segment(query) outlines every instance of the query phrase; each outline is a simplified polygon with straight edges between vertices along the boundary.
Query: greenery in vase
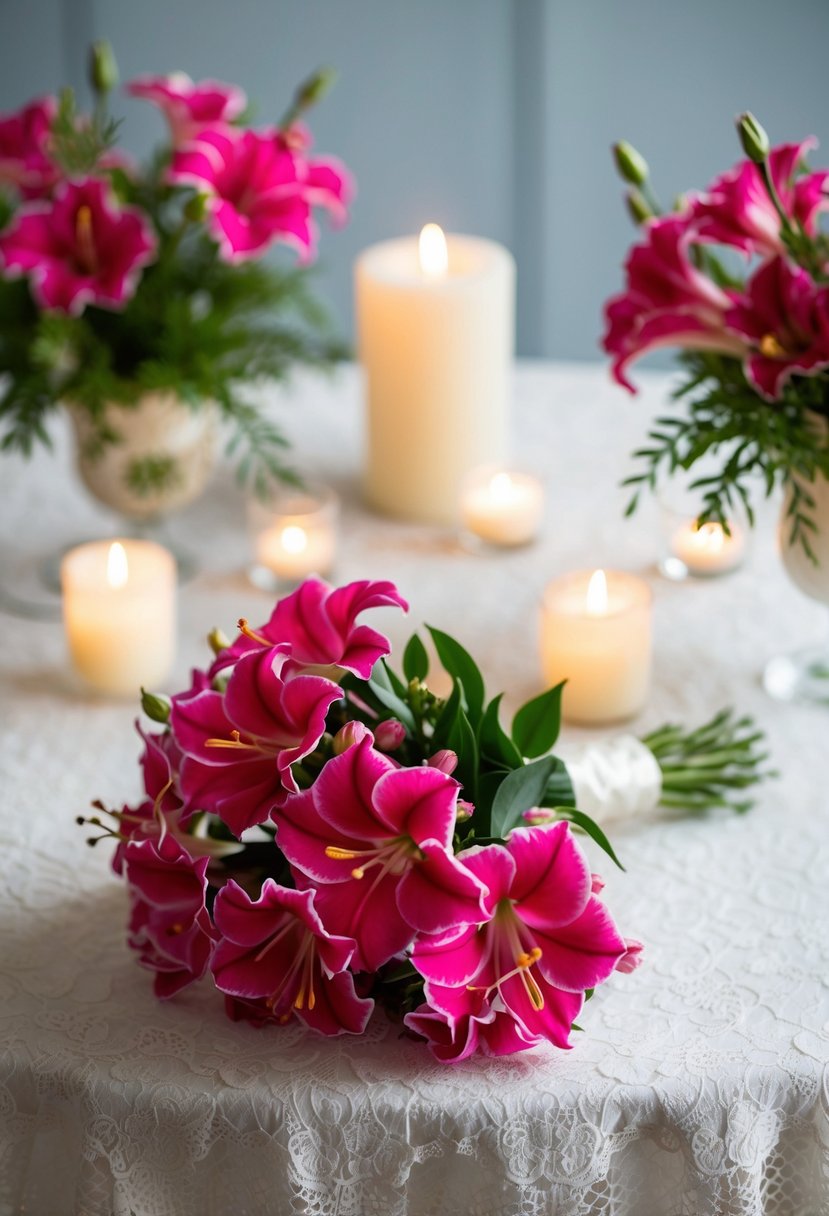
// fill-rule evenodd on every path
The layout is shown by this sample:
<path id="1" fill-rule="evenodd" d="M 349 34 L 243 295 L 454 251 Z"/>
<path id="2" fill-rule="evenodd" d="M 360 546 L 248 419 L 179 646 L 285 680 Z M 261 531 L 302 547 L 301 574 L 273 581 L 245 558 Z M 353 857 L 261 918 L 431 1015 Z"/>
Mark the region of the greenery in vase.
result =
<path id="1" fill-rule="evenodd" d="M 779 483 L 789 490 L 790 541 L 801 545 L 814 560 L 810 537 L 816 528 L 810 483 L 829 474 L 829 450 L 819 419 L 829 420 L 829 236 L 819 228 L 819 217 L 829 204 L 829 170 L 811 170 L 804 159 L 813 141 L 770 147 L 768 136 L 749 113 L 738 119 L 738 130 L 747 159 L 717 179 L 703 193 L 681 198 L 674 213 L 664 214 L 651 190 L 647 163 L 625 142 L 614 147 L 617 168 L 629 186 L 627 197 L 630 214 L 643 229 L 643 240 L 632 249 L 626 264 L 626 291 L 607 302 L 604 348 L 613 358 L 613 377 L 633 392 L 626 370 L 633 359 L 661 346 L 678 346 L 684 377 L 673 398 L 684 405 L 685 413 L 660 417 L 635 455 L 645 467 L 626 481 L 635 490 L 627 511 L 635 510 L 642 487 L 654 489 L 660 474 L 692 469 L 702 459 L 716 470 L 692 482 L 704 501 L 700 522 L 715 521 L 725 526 L 739 505 L 753 522 L 751 478 L 759 476 L 767 494 Z"/>
<path id="2" fill-rule="evenodd" d="M 94 426 L 89 454 L 119 439 L 107 403 L 130 408 L 148 391 L 169 391 L 196 410 L 212 402 L 228 424 L 239 473 L 261 492 L 271 480 L 287 476 L 284 436 L 245 395 L 245 386 L 262 378 L 281 380 L 297 364 L 326 367 L 347 353 L 313 294 L 308 267 L 316 252 L 315 208 L 325 207 L 337 221 L 345 220 L 351 185 L 346 169 L 335 159 L 313 157 L 303 115 L 327 89 L 330 77 L 322 71 L 302 85 L 280 126 L 257 132 L 241 125 L 246 99 L 239 89 L 210 80 L 195 84 L 182 74 L 132 81 L 126 91 L 159 105 L 169 122 L 170 140 L 142 170 L 115 149 L 118 126 L 107 114 L 107 96 L 118 77 L 110 49 L 102 43 L 91 51 L 91 77 L 96 99 L 93 115 L 78 114 L 72 92 L 36 100 L 0 123 L 0 450 L 29 454 L 36 442 L 48 442 L 49 415 L 67 401 L 86 410 Z M 141 465 L 132 488 L 157 489 L 171 474 L 162 460 Z M 292 245 L 300 264 L 280 267 L 262 258 L 277 243 Z"/>

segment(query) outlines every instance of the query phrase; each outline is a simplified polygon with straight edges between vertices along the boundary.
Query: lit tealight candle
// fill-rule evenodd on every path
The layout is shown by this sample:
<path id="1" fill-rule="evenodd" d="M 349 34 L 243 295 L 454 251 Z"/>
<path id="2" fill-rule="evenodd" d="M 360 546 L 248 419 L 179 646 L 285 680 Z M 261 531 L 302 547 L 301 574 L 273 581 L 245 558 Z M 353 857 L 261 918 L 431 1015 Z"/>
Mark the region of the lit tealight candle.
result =
<path id="1" fill-rule="evenodd" d="M 719 522 L 706 522 L 699 526 L 695 520 L 691 520 L 677 528 L 671 538 L 671 548 L 673 555 L 685 568 L 685 572 L 697 576 L 712 576 L 727 573 L 737 568 L 743 561 L 746 544 L 744 531 L 736 522 L 729 521 L 729 534 Z"/>
<path id="2" fill-rule="evenodd" d="M 545 591 L 542 608 L 541 649 L 544 676 L 550 686 L 567 679 L 562 702 L 563 715 L 570 721 L 584 723 L 610 722 L 632 717 L 643 707 L 649 689 L 651 665 L 651 590 L 643 580 L 627 572 L 595 570 L 570 573 L 551 583 Z"/>
<path id="3" fill-rule="evenodd" d="M 256 564 L 250 568 L 250 576 L 255 585 L 270 592 L 296 584 L 312 574 L 327 575 L 334 564 L 336 544 L 337 501 L 332 491 L 324 488 L 310 488 L 306 491 L 289 491 L 278 494 L 269 502 L 250 501 L 249 520 Z"/>
<path id="4" fill-rule="evenodd" d="M 176 605 L 176 568 L 173 556 L 159 544 L 142 540 L 86 543 L 68 552 L 61 563 L 64 623 L 71 659 L 75 670 L 93 689 L 119 696 L 135 696 L 141 686 L 157 689 L 168 677 L 175 653 Z"/>
<path id="5" fill-rule="evenodd" d="M 461 492 L 460 511 L 464 527 L 482 541 L 501 547 L 513 547 L 527 544 L 537 535 L 543 512 L 543 489 L 539 480 L 527 473 L 489 467 L 477 470 L 469 476 Z"/>

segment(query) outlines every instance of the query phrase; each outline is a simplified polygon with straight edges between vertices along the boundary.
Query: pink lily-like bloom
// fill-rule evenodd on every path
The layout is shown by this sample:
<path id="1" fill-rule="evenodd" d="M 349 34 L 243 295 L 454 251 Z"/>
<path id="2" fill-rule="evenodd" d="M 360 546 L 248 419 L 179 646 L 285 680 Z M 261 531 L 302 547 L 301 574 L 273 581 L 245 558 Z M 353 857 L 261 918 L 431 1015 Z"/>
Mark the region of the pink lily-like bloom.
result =
<path id="1" fill-rule="evenodd" d="M 612 373 L 617 382 L 633 393 L 635 389 L 626 374 L 628 364 L 652 350 L 667 346 L 712 350 L 742 356 L 746 351 L 746 343 L 726 328 L 725 315 L 731 304 L 730 296 L 693 265 L 688 251 L 696 236 L 687 214 L 653 220 L 646 225 L 645 240 L 633 247 L 626 263 L 627 291 L 609 300 L 605 310 L 607 328 L 602 341 L 603 349 L 614 357 Z"/>
<path id="2" fill-rule="evenodd" d="M 473 1037 L 480 1048 L 501 1055 L 547 1039 L 559 1047 L 568 1048 L 570 1028 L 582 1005 L 584 991 L 607 979 L 628 950 L 603 904 L 591 893 L 592 877 L 584 855 L 573 838 L 568 823 L 553 826 L 515 829 L 506 844 L 466 849 L 459 858 L 487 889 L 483 922 L 442 935 L 416 938 L 411 961 L 425 978 L 425 998 L 430 1011 L 416 1010 L 411 1028 L 431 1026 L 431 1036 L 444 1053 L 442 1058 L 460 1058 L 474 1050 Z M 512 1032 L 494 1015 L 507 1013 L 517 1025 Z M 438 1035 L 434 1028 L 443 1018 L 447 1027 Z"/>
<path id="3" fill-rule="evenodd" d="M 314 751 L 324 732 L 326 713 L 341 693 L 336 683 L 316 675 L 298 675 L 282 678 L 287 656 L 285 648 L 259 648 L 241 657 L 234 668 L 224 694 L 209 688 L 172 698 L 171 726 L 175 740 L 183 755 L 179 784 L 189 808 L 214 811 L 238 837 L 248 828 L 267 819 L 273 808 L 297 788 L 290 766 Z"/>
<path id="4" fill-rule="evenodd" d="M 746 376 L 761 395 L 769 401 L 777 400 L 787 379 L 794 373 L 814 374 L 829 366 L 829 288 L 817 285 L 807 272 L 780 256 L 762 264 L 747 282 L 744 295 L 736 300 L 727 315 L 727 322 L 732 329 L 744 336 L 750 350 L 745 362 Z"/>
<path id="5" fill-rule="evenodd" d="M 484 919 L 484 885 L 450 852 L 459 786 L 455 780 L 431 767 L 402 768 L 374 749 L 370 736 L 327 762 L 311 788 L 289 799 L 274 812 L 278 847 L 309 883 L 320 884 L 316 906 L 324 923 L 332 931 L 357 940 L 353 962 L 354 969 L 373 971 L 410 945 L 416 932 L 438 933 Z"/>
<path id="6" fill-rule="evenodd" d="M 749 255 L 773 256 L 784 251 L 780 217 L 769 196 L 759 166 L 747 159 L 715 180 L 704 194 L 692 201 L 691 211 L 696 231 L 701 239 L 738 248 Z M 768 158 L 769 171 L 784 211 L 802 226 L 808 235 L 815 235 L 818 213 L 829 206 L 826 190 L 829 182 L 829 169 L 804 174 L 800 171 L 806 152 L 817 144 L 813 137 L 798 144 L 785 144 L 772 149 Z"/>
<path id="7" fill-rule="evenodd" d="M 350 190 L 347 172 L 332 160 L 314 164 L 289 146 L 281 132 L 237 131 L 217 127 L 205 129 L 175 153 L 168 175 L 171 183 L 192 186 L 206 194 L 207 225 L 218 244 L 221 256 L 230 263 L 259 256 L 276 240 L 292 245 L 298 252 L 300 261 L 309 262 L 315 254 L 317 234 L 311 211 L 312 205 L 324 205 L 338 218 L 342 218 Z"/>
<path id="8" fill-rule="evenodd" d="M 52 123 L 57 111 L 56 99 L 50 96 L 31 102 L 19 111 L 0 118 L 0 185 L 10 185 L 16 188 L 24 198 L 37 198 L 48 194 L 60 178 L 60 170 L 50 159 L 48 153 Z"/>
<path id="9" fill-rule="evenodd" d="M 168 122 L 174 147 L 192 139 L 204 127 L 220 124 L 230 124 L 241 115 L 247 105 L 246 93 L 236 86 L 213 80 L 206 80 L 195 83 L 186 73 L 176 72 L 166 76 L 145 76 L 137 78 L 125 86 L 126 93 L 134 97 L 149 100 L 162 110 Z"/>
<path id="10" fill-rule="evenodd" d="M 79 315 L 89 303 L 114 311 L 123 307 L 134 293 L 143 267 L 154 258 L 156 241 L 145 215 L 137 208 L 119 206 L 103 180 L 91 178 L 59 185 L 52 202 L 32 202 L 21 207 L 11 225 L 0 238 L 0 262 L 11 275 L 27 275 L 34 298 L 42 308 Z"/>
<path id="11" fill-rule="evenodd" d="M 230 648 L 221 652 L 210 671 L 215 674 L 235 662 L 240 655 L 262 646 L 289 645 L 292 667 L 341 668 L 365 679 L 369 677 L 376 662 L 390 653 L 389 639 L 368 626 L 356 623 L 356 617 L 370 608 L 398 607 L 408 612 L 408 605 L 392 582 L 364 580 L 356 581 L 335 589 L 318 577 L 307 578 L 293 593 L 278 602 L 268 622 L 257 629 L 243 631 Z"/>
<path id="12" fill-rule="evenodd" d="M 131 841 L 124 851 L 124 868 L 132 902 L 132 909 L 129 924 L 129 945 L 139 952 L 142 965 L 156 972 L 154 991 L 163 1000 L 204 975 L 209 961 L 213 938 L 212 924 L 205 905 L 207 856 L 195 861 L 169 833 L 156 840 Z"/>
<path id="13" fill-rule="evenodd" d="M 259 1023 L 269 1019 L 284 1024 L 294 1016 L 325 1035 L 363 1032 L 373 1009 L 374 1001 L 357 997 L 352 974 L 346 970 L 356 945 L 350 938 L 329 934 L 314 907 L 315 891 L 287 889 L 268 877 L 255 901 L 233 880 L 217 893 L 213 915 L 219 937 L 210 966 L 218 989 L 238 1001 L 234 1013 Z"/>

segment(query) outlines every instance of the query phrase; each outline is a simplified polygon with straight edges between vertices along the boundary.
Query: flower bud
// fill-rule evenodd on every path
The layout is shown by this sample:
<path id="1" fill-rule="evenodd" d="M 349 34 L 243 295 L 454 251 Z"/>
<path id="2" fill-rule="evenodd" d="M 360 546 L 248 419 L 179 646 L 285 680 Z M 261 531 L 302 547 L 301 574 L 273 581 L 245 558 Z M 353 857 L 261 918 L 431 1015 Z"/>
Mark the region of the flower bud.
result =
<path id="1" fill-rule="evenodd" d="M 624 939 L 626 948 L 626 952 L 617 963 L 615 969 L 620 972 L 628 974 L 637 969 L 642 963 L 642 955 L 644 948 L 643 944 L 639 941 L 635 939 Z"/>
<path id="2" fill-rule="evenodd" d="M 624 181 L 636 186 L 642 186 L 648 181 L 649 169 L 646 161 L 634 147 L 627 142 L 623 141 L 613 145 L 612 150 L 617 170 Z"/>
<path id="3" fill-rule="evenodd" d="M 606 884 L 604 879 L 600 875 L 593 873 L 591 876 L 591 894 L 598 895 L 603 890 Z"/>
<path id="4" fill-rule="evenodd" d="M 459 799 L 457 803 L 456 822 L 465 822 L 471 818 L 475 810 L 474 804 L 466 800 Z"/>
<path id="5" fill-rule="evenodd" d="M 755 163 L 759 164 L 764 162 L 768 156 L 770 149 L 770 142 L 766 132 L 753 115 L 749 112 L 745 112 L 738 117 L 736 125 L 743 150 L 748 158 Z"/>
<path id="6" fill-rule="evenodd" d="M 88 68 L 90 84 L 94 93 L 99 96 L 104 96 L 115 88 L 119 82 L 119 73 L 117 63 L 110 43 L 106 40 L 99 40 L 92 43 L 90 48 Z"/>
<path id="7" fill-rule="evenodd" d="M 213 653 L 217 656 L 231 645 L 230 641 L 221 629 L 215 628 L 209 632 L 207 639 L 209 645 Z"/>
<path id="8" fill-rule="evenodd" d="M 534 807 L 527 810 L 523 813 L 522 817 L 527 824 L 531 826 L 542 826 L 556 821 L 557 817 L 553 811 L 543 808 Z"/>
<path id="9" fill-rule="evenodd" d="M 338 731 L 333 740 L 332 749 L 335 755 L 340 755 L 353 746 L 359 743 L 366 737 L 371 737 L 371 732 L 365 724 L 355 720 L 350 720 Z"/>
<path id="10" fill-rule="evenodd" d="M 153 721 L 164 725 L 168 724 L 171 711 L 171 701 L 162 695 L 148 692 L 142 687 L 141 692 L 141 704 L 143 712 Z"/>
<path id="11" fill-rule="evenodd" d="M 318 70 L 299 86 L 296 95 L 295 106 L 298 111 L 305 110 L 318 103 L 327 93 L 336 81 L 337 73 L 333 68 L 325 67 Z"/>
<path id="12" fill-rule="evenodd" d="M 638 226 L 653 218 L 653 212 L 639 190 L 635 188 L 632 188 L 625 193 L 625 200 L 628 211 L 634 223 Z"/>
<path id="13" fill-rule="evenodd" d="M 183 213 L 186 219 L 191 222 L 198 223 L 203 221 L 207 213 L 207 194 L 203 192 L 198 192 L 190 197 L 184 206 Z"/>
<path id="14" fill-rule="evenodd" d="M 457 766 L 458 762 L 458 757 L 456 753 L 449 749 L 441 749 L 429 758 L 426 762 L 429 767 L 435 768 L 447 775 L 451 775 Z"/>
<path id="15" fill-rule="evenodd" d="M 402 723 L 395 719 L 389 719 L 377 724 L 374 734 L 376 748 L 383 752 L 393 752 L 401 745 L 406 736 L 406 730 Z"/>

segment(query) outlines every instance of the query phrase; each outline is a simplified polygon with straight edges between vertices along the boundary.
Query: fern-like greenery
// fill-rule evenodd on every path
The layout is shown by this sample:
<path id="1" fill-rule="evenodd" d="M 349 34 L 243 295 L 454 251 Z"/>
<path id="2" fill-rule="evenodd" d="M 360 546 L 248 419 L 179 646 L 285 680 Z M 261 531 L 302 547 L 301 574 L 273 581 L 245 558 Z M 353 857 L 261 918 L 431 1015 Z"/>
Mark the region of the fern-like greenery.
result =
<path id="1" fill-rule="evenodd" d="M 829 380 L 825 377 L 793 376 L 783 389 L 779 400 L 771 404 L 759 396 L 746 378 L 741 362 L 732 357 L 699 351 L 678 355 L 689 376 L 672 397 L 685 405 L 685 414 L 659 417 L 648 434 L 648 443 L 633 454 L 644 467 L 624 482 L 634 490 L 626 514 L 634 513 L 644 488 L 655 490 L 659 477 L 690 468 L 707 455 L 717 455 L 719 463 L 716 473 L 697 478 L 691 485 L 702 492 L 703 508 L 698 522 L 718 521 L 726 530 L 736 507 L 742 507 L 752 524 L 754 512 L 749 481 L 759 474 L 767 496 L 779 483 L 787 487 L 791 543 L 800 544 L 812 560 L 816 559 L 809 539 L 816 527 L 813 517 L 814 501 L 807 487 L 819 476 L 829 477 L 829 448 L 815 427 L 814 414 L 829 418 Z"/>

